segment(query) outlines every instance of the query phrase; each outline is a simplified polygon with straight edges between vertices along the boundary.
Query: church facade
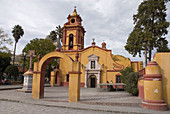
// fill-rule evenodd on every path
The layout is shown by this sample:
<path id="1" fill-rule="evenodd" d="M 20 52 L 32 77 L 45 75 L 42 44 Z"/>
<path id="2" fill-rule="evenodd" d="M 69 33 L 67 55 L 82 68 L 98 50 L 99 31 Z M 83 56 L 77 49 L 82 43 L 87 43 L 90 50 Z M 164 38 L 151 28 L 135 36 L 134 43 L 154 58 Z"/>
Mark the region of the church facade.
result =
<path id="1" fill-rule="evenodd" d="M 63 27 L 63 35 L 62 48 L 59 52 L 63 53 L 75 61 L 75 57 L 78 51 L 79 55 L 79 60 L 81 64 L 81 68 L 80 85 L 82 87 L 99 87 L 99 85 L 98 84 L 110 82 L 108 83 L 122 83 L 120 76 L 121 78 L 120 70 L 124 69 L 127 67 L 132 67 L 134 70 L 136 72 L 143 68 L 143 62 L 141 61 L 136 61 L 134 62 L 127 58 L 121 55 L 112 55 L 111 50 L 106 48 L 106 43 L 104 42 L 101 43 L 101 46 L 97 46 L 96 47 L 94 39 L 93 41 L 91 45 L 91 46 L 85 48 L 84 45 L 84 40 L 85 32 L 86 32 L 83 26 L 82 25 L 82 21 L 81 17 L 77 13 L 76 9 L 75 8 L 72 15 L 68 15 L 67 20 L 68 18 L 68 22 L 65 23 Z M 69 74 L 68 72 L 63 70 L 69 68 L 69 66 L 63 66 L 61 63 L 57 71 L 61 71 L 59 70 L 62 69 L 62 72 L 58 73 L 56 73 L 57 84 L 61 85 L 62 86 L 68 86 L 69 82 Z M 61 58 L 60 63 L 64 62 Z"/>

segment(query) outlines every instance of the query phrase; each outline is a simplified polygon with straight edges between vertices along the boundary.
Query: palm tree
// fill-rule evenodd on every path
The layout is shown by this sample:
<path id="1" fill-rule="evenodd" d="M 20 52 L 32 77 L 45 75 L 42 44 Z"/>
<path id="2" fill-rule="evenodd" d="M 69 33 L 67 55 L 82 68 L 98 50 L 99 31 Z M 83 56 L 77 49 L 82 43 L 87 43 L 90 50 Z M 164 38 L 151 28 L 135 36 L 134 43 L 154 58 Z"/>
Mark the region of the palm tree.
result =
<path id="1" fill-rule="evenodd" d="M 54 30 L 50 32 L 50 35 L 47 35 L 46 39 L 52 39 L 50 40 L 55 41 L 57 39 L 57 35 L 55 31 Z"/>
<path id="2" fill-rule="evenodd" d="M 59 24 L 56 28 L 56 33 L 58 37 L 61 41 L 62 42 L 63 35 L 63 31 L 60 25 Z"/>
<path id="3" fill-rule="evenodd" d="M 63 35 L 63 31 L 60 25 L 56 26 L 56 29 L 51 31 L 49 35 L 46 36 L 46 39 L 50 39 L 54 41 L 58 39 L 58 37 L 61 41 L 62 42 Z"/>
<path id="4" fill-rule="evenodd" d="M 15 59 L 16 45 L 18 42 L 18 41 L 21 37 L 22 36 L 24 35 L 24 31 L 20 25 L 15 25 L 12 31 L 13 35 L 13 36 L 15 39 L 14 53 L 13 64 L 14 66 Z"/>

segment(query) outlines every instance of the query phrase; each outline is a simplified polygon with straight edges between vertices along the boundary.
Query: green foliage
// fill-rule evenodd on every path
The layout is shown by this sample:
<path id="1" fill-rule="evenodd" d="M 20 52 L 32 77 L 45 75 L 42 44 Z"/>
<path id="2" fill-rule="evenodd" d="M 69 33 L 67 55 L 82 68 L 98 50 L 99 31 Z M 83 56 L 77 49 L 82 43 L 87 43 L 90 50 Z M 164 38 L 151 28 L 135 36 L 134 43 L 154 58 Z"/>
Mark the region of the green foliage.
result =
<path id="1" fill-rule="evenodd" d="M 63 33 L 63 31 L 60 25 L 59 24 L 56 28 L 56 30 L 51 31 L 49 36 L 48 34 L 46 38 L 46 39 L 50 39 L 54 41 L 58 38 L 61 40 L 62 43 Z"/>
<path id="2" fill-rule="evenodd" d="M 158 40 L 157 47 L 158 45 L 157 52 L 170 52 L 170 50 L 167 45 L 168 45 L 168 41 L 164 38 L 161 38 Z"/>
<path id="3" fill-rule="evenodd" d="M 126 81 L 128 78 L 128 74 L 131 72 L 133 72 L 133 69 L 129 67 L 126 67 L 126 69 L 120 71 L 121 75 L 122 73 L 121 79 L 123 83 L 126 83 Z"/>
<path id="4" fill-rule="evenodd" d="M 10 79 L 12 75 L 13 77 L 14 75 L 14 79 L 16 82 L 18 75 L 19 77 L 19 72 L 18 67 L 13 65 L 11 65 L 7 66 L 7 68 L 5 69 L 5 73 L 9 76 Z"/>
<path id="5" fill-rule="evenodd" d="M 128 67 L 125 69 L 120 71 L 121 75 L 122 74 L 121 78 L 123 83 L 127 84 L 126 85 L 125 90 L 135 96 L 139 95 L 138 94 L 138 90 L 137 86 L 139 75 L 139 73 L 137 72 L 133 72 L 133 69 Z"/>
<path id="6" fill-rule="evenodd" d="M 24 35 L 24 31 L 20 25 L 15 25 L 12 31 L 13 35 L 14 38 L 16 43 L 18 42 L 18 41 L 21 37 L 22 36 Z"/>
<path id="7" fill-rule="evenodd" d="M 46 39 L 39 39 L 38 38 L 31 40 L 30 43 L 27 44 L 22 51 L 23 53 L 26 52 L 26 55 L 29 55 L 29 50 L 35 50 L 35 52 L 36 56 L 38 56 L 40 53 L 41 57 L 42 57 L 48 53 L 54 51 L 55 49 L 55 47 L 52 40 Z M 26 63 L 26 67 L 28 70 L 29 66 L 29 59 L 27 59 Z M 38 61 L 38 58 L 37 57 L 35 58 L 33 58 L 33 63 Z M 23 59 L 21 62 L 23 63 Z"/>
<path id="8" fill-rule="evenodd" d="M 20 25 L 15 25 L 12 31 L 14 39 L 15 39 L 14 52 L 13 64 L 14 66 L 15 59 L 16 45 L 18 42 L 18 41 L 21 37 L 22 36 L 24 35 L 24 31 Z"/>
<path id="9" fill-rule="evenodd" d="M 50 36 L 49 34 L 47 39 L 50 39 L 54 41 L 58 38 L 57 37 L 56 30 L 55 32 L 54 30 L 50 32 Z"/>
<path id="10" fill-rule="evenodd" d="M 0 31 L 0 51 L 2 51 L 9 52 L 10 54 L 10 50 L 7 48 L 7 44 L 11 45 L 12 43 L 11 39 L 8 37 L 8 33 L 7 35 L 1 28 Z"/>
<path id="11" fill-rule="evenodd" d="M 127 40 L 127 42 L 125 46 L 125 48 L 128 52 L 134 56 L 136 56 L 138 53 L 141 58 L 141 55 L 142 51 L 145 51 L 145 61 L 146 63 L 148 58 L 149 62 L 151 60 L 152 50 L 155 48 L 159 48 L 159 43 L 158 45 L 159 39 L 163 38 L 168 32 L 167 28 L 169 27 L 169 22 L 166 21 L 166 5 L 164 0 L 145 0 L 139 5 L 137 14 L 133 15 L 133 18 L 135 26 L 133 30 L 130 34 Z"/>
<path id="12" fill-rule="evenodd" d="M 0 76 L 4 75 L 3 74 L 3 73 L 8 65 L 10 65 L 11 58 L 11 54 L 10 53 L 2 52 L 0 50 Z"/>
<path id="13" fill-rule="evenodd" d="M 62 43 L 63 35 L 63 31 L 60 25 L 59 24 L 56 28 L 56 33 L 58 36 L 58 37 L 61 41 Z"/>

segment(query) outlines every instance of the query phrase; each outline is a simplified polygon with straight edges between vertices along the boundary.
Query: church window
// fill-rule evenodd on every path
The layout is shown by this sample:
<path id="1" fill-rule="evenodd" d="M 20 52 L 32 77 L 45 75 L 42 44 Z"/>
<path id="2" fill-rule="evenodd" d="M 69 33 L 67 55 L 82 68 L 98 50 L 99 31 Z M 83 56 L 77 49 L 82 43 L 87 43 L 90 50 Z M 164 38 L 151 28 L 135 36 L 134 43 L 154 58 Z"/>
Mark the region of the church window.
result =
<path id="1" fill-rule="evenodd" d="M 91 69 L 95 69 L 95 61 L 91 61 Z"/>
<path id="2" fill-rule="evenodd" d="M 116 83 L 121 83 L 121 79 L 119 75 L 117 76 L 116 77 Z"/>
<path id="3" fill-rule="evenodd" d="M 70 34 L 69 37 L 69 49 L 73 49 L 73 34 Z"/>

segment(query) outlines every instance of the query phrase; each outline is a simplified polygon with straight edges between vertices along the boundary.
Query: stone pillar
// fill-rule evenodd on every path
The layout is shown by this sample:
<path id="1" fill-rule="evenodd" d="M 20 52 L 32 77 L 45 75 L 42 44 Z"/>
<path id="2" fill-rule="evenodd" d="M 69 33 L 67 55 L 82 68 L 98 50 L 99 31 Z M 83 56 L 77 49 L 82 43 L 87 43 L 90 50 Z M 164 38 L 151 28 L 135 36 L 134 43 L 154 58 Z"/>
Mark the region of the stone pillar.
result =
<path id="1" fill-rule="evenodd" d="M 38 64 L 36 61 L 34 64 L 33 80 L 32 87 L 32 98 L 35 99 L 40 99 L 40 82 L 41 78 L 40 75 L 41 77 L 41 72 L 38 71 Z"/>
<path id="2" fill-rule="evenodd" d="M 58 71 L 56 73 L 57 79 L 57 83 L 60 87 L 61 85 L 60 76 L 60 72 Z"/>
<path id="3" fill-rule="evenodd" d="M 148 63 L 145 69 L 145 73 L 146 72 L 144 76 L 144 102 L 143 100 L 142 105 L 145 109 L 146 108 L 154 110 L 158 110 L 160 111 L 167 110 L 167 104 L 164 102 L 162 92 L 162 76 L 160 72 L 160 70 L 157 63 L 154 61 L 152 61 Z"/>
<path id="4" fill-rule="evenodd" d="M 72 70 L 73 71 L 69 72 L 69 102 L 78 102 L 79 99 L 80 101 L 80 76 L 81 72 L 80 71 L 80 67 L 81 65 L 79 61 L 75 61 L 74 63 L 73 61 Z"/>
<path id="5" fill-rule="evenodd" d="M 98 75 L 97 78 L 98 76 L 97 84 L 97 88 L 100 88 L 99 83 L 100 85 L 100 73 L 96 74 Z"/>
<path id="6" fill-rule="evenodd" d="M 52 71 L 51 74 L 51 79 L 50 83 L 51 87 L 54 87 L 55 85 L 55 71 Z"/>
<path id="7" fill-rule="evenodd" d="M 87 88 L 87 71 L 85 71 L 85 86 L 83 87 Z"/>

